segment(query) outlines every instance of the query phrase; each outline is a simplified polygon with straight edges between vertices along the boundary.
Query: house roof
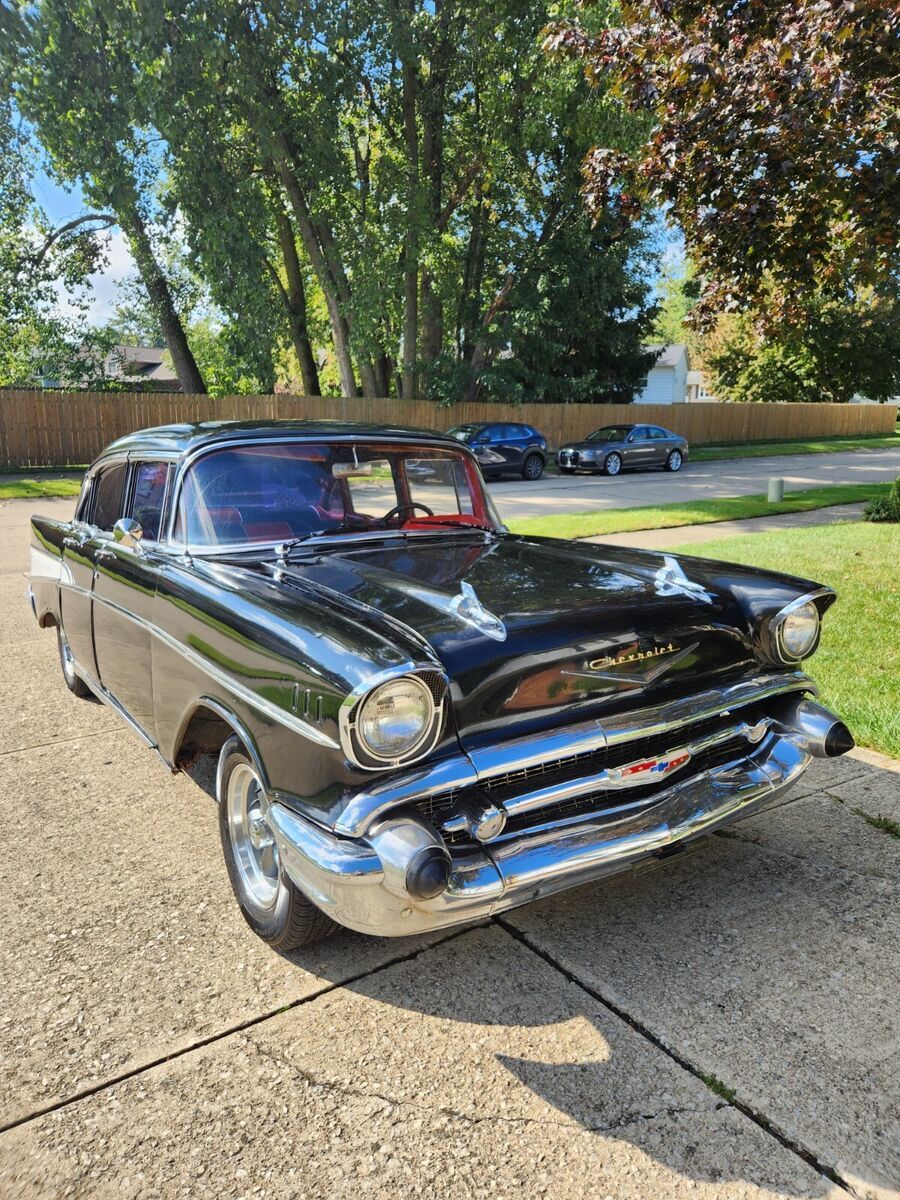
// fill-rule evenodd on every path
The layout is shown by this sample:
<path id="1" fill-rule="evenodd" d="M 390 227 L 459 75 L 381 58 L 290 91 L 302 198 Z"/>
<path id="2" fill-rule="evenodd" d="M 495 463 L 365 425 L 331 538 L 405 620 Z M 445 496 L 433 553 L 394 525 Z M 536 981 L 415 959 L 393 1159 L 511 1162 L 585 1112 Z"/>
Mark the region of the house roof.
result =
<path id="1" fill-rule="evenodd" d="M 653 367 L 675 368 L 683 357 L 687 356 L 687 347 L 685 343 L 665 344 L 653 344 L 646 346 L 647 351 L 657 351 L 657 359 Z"/>
<path id="2" fill-rule="evenodd" d="M 125 380 L 151 380 L 164 383 L 177 382 L 178 378 L 177 373 L 164 361 L 166 353 L 164 348 L 120 344 L 114 347 L 112 353 L 119 361 L 120 377 Z"/>

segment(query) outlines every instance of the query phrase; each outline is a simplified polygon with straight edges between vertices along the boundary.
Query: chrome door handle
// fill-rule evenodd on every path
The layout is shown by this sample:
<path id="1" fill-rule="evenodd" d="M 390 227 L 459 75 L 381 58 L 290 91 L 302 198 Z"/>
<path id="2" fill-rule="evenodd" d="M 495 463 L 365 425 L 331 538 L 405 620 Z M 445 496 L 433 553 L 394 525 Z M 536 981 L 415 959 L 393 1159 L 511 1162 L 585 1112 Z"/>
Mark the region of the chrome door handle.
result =
<path id="1" fill-rule="evenodd" d="M 98 550 L 95 555 L 95 561 L 98 563 L 114 562 L 117 556 L 112 551 L 106 550 Z"/>
<path id="2" fill-rule="evenodd" d="M 78 549 L 82 548 L 84 544 L 84 540 L 71 536 L 65 536 L 62 540 L 62 544 L 65 549 Z"/>

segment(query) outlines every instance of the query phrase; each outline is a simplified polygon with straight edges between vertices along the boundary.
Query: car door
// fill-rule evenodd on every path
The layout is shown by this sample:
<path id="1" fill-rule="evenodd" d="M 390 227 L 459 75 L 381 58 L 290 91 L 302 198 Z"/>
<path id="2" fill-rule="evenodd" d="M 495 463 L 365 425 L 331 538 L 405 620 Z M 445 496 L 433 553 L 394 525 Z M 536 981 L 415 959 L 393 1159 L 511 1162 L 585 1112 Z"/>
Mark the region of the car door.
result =
<path id="1" fill-rule="evenodd" d="M 98 523 L 113 522 L 121 512 L 127 475 L 127 461 L 123 459 L 102 464 L 89 480 L 74 520 L 62 540 L 62 565 L 60 583 L 60 613 L 63 630 L 75 661 L 84 673 L 96 679 L 97 671 L 93 639 L 92 596 L 97 553 L 106 540 Z"/>
<path id="2" fill-rule="evenodd" d="M 496 450 L 503 459 L 503 470 L 518 471 L 521 467 L 524 455 L 525 440 L 522 436 L 522 427 L 514 425 L 499 425 L 494 427 L 497 432 L 497 441 L 492 448 Z"/>
<path id="3" fill-rule="evenodd" d="M 652 465 L 654 449 L 652 441 L 650 440 L 648 426 L 636 426 L 626 441 L 624 449 L 624 461 L 629 468 L 640 469 Z"/>
<path id="4" fill-rule="evenodd" d="M 113 531 L 114 521 L 105 520 L 95 558 L 96 564 L 93 593 L 93 630 L 97 671 L 100 682 L 151 741 L 155 740 L 151 668 L 153 607 L 160 574 L 165 559 L 160 542 L 170 469 L 170 463 L 156 459 L 132 461 L 120 516 L 134 518 L 142 527 L 142 538 L 135 546 L 116 540 Z"/>
<path id="5" fill-rule="evenodd" d="M 650 461 L 653 466 L 663 466 L 666 461 L 668 454 L 674 445 L 674 438 L 665 430 L 659 427 L 650 427 L 648 432 L 652 451 Z"/>
<path id="6" fill-rule="evenodd" d="M 505 469 L 505 460 L 501 452 L 502 438 L 502 427 L 498 425 L 486 426 L 477 433 L 471 443 L 482 469 L 483 473 L 487 475 L 499 473 Z"/>

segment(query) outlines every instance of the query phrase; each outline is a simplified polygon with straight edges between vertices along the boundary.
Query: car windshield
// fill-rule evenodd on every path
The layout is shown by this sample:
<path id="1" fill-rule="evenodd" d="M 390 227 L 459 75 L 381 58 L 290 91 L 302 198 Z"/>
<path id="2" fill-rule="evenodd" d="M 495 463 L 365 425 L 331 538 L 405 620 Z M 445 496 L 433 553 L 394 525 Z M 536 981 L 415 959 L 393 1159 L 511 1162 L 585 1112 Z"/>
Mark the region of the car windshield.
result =
<path id="1" fill-rule="evenodd" d="M 315 444 L 300 441 L 225 448 L 206 453 L 187 470 L 178 500 L 175 539 L 193 548 L 230 546 L 251 543 L 276 543 L 328 534 L 349 534 L 380 530 L 468 527 L 497 528 L 501 525 L 482 488 L 478 469 L 464 453 L 437 447 L 356 443 Z"/>
<path id="2" fill-rule="evenodd" d="M 600 428 L 589 435 L 587 441 L 612 442 L 624 441 L 630 432 L 632 427 L 628 426 L 610 426 Z"/>

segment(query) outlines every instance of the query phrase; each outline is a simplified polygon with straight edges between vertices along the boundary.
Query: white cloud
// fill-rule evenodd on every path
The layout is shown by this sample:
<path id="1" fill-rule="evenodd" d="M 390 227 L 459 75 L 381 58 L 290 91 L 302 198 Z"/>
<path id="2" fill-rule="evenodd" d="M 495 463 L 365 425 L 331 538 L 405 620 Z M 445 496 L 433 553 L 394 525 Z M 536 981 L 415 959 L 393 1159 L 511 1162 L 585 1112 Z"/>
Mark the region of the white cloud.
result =
<path id="1" fill-rule="evenodd" d="M 119 229 L 114 229 L 110 236 L 107 251 L 108 263 L 104 270 L 89 277 L 87 292 L 88 307 L 87 314 L 90 324 L 101 325 L 110 319 L 118 299 L 117 284 L 125 277 L 136 271 L 136 266 L 123 234 Z M 75 302 L 77 298 L 68 294 L 63 285 L 58 284 L 58 303 L 61 314 L 73 315 L 83 310 Z"/>

